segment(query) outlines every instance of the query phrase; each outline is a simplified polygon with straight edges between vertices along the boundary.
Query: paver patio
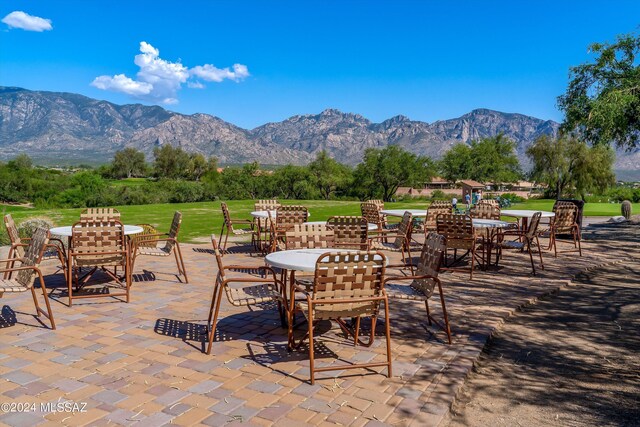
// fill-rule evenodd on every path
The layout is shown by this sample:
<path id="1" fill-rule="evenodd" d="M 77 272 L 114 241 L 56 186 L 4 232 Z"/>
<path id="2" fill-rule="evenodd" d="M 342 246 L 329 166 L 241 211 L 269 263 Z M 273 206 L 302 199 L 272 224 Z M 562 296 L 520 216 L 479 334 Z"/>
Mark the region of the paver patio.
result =
<path id="1" fill-rule="evenodd" d="M 453 332 L 453 345 L 447 345 L 445 333 L 427 325 L 423 303 L 394 300 L 390 302 L 394 377 L 365 370 L 339 371 L 320 375 L 315 386 L 310 386 L 306 348 L 288 353 L 286 347 L 287 337 L 274 307 L 268 305 L 249 311 L 223 304 L 213 355 L 204 355 L 205 325 L 215 271 L 215 261 L 208 245 L 182 245 L 190 283 L 185 285 L 176 279 L 173 260 L 142 258 L 137 262 L 130 304 L 107 298 L 74 301 L 74 307 L 67 307 L 62 274 L 53 275 L 54 265 L 45 265 L 47 287 L 53 290 L 53 308 L 58 330 L 51 331 L 35 319 L 32 299 L 28 293 L 3 297 L 0 321 L 0 403 L 37 403 L 37 412 L 0 413 L 0 425 L 161 425 L 169 423 L 179 425 L 296 425 L 437 425 L 442 419 L 490 334 L 519 306 L 567 284 L 574 275 L 586 269 L 626 258 L 625 243 L 605 240 L 584 241 L 584 257 L 564 253 L 556 259 L 545 253 L 545 270 L 531 278 L 528 255 L 508 252 L 499 270 L 476 273 L 472 282 L 465 273 L 441 274 Z M 318 362 L 332 363 L 336 356 L 346 360 L 365 361 L 384 357 L 384 341 L 382 334 L 371 348 L 353 348 L 336 327 L 326 323 L 318 327 L 322 335 L 316 348 Z M 86 403 L 86 413 L 40 412 L 40 403 L 63 401 Z M 233 252 L 225 256 L 225 263 L 262 263 L 262 259 L 232 246 Z M 435 298 L 431 309 L 439 316 L 439 305 Z"/>

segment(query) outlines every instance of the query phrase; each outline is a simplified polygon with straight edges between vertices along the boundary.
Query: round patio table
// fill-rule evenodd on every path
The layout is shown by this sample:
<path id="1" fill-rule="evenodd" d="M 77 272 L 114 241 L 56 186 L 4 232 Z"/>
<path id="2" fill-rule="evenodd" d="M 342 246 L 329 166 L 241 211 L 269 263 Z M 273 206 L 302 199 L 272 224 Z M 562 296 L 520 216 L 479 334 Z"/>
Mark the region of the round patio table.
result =
<path id="1" fill-rule="evenodd" d="M 404 213 L 408 211 L 412 214 L 413 217 L 427 217 L 427 210 L 417 209 L 386 209 L 380 211 L 380 213 L 389 216 L 399 217 L 403 217 Z"/>
<path id="2" fill-rule="evenodd" d="M 505 228 L 513 225 L 513 222 L 504 221 L 500 220 L 487 219 L 473 218 L 472 221 L 473 227 L 476 228 L 490 229 L 495 228 Z"/>
<path id="3" fill-rule="evenodd" d="M 358 252 L 358 250 L 350 249 L 328 248 L 315 248 L 311 249 L 301 249 L 287 250 L 276 252 L 272 252 L 265 257 L 266 264 L 272 267 L 280 268 L 286 270 L 291 270 L 309 272 L 314 272 L 315 270 L 317 261 L 320 257 L 323 254 L 331 252 Z"/>
<path id="4" fill-rule="evenodd" d="M 378 228 L 378 226 L 376 224 L 372 223 L 368 223 L 368 230 L 370 231 L 377 230 Z M 305 224 L 314 224 L 318 225 L 323 224 L 327 224 L 327 222 L 323 221 L 309 221 L 304 223 Z"/>
<path id="5" fill-rule="evenodd" d="M 480 229 L 483 233 L 483 239 L 486 239 L 483 245 L 483 258 L 485 262 L 485 270 L 490 265 L 494 233 L 499 229 L 508 228 L 514 225 L 514 223 L 506 221 L 490 219 L 474 218 L 472 222 L 474 229 Z M 486 252 L 486 257 L 484 256 L 484 252 Z"/>
<path id="6" fill-rule="evenodd" d="M 534 210 L 502 210 L 500 215 L 508 216 L 521 219 L 521 227 L 524 231 L 528 229 L 528 220 L 533 217 L 536 212 L 541 212 L 541 218 L 551 218 L 555 217 L 555 213 L 553 212 Z"/>
<path id="7" fill-rule="evenodd" d="M 51 235 L 54 235 L 70 237 L 72 236 L 72 226 L 63 226 L 59 227 L 54 227 L 49 230 Z M 144 231 L 142 227 L 134 225 L 124 225 L 124 235 L 131 235 L 140 233 Z"/>
<path id="8" fill-rule="evenodd" d="M 249 214 L 252 216 L 258 218 L 266 219 L 270 216 L 275 219 L 277 212 L 276 210 L 268 210 L 270 211 L 264 210 L 260 210 L 262 211 L 253 211 Z M 311 216 L 311 213 L 307 213 L 308 216 Z"/>

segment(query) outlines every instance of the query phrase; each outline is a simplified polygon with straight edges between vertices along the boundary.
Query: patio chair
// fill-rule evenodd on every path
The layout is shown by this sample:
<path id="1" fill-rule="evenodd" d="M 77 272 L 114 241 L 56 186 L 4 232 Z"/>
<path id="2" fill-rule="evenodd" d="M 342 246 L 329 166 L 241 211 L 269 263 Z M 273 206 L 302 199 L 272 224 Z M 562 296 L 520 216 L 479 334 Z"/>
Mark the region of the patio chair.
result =
<path id="1" fill-rule="evenodd" d="M 271 251 L 276 251 L 284 240 L 286 231 L 292 229 L 294 225 L 307 222 L 308 218 L 308 211 L 306 207 L 297 205 L 288 205 L 286 206 L 280 206 L 276 208 L 276 218 L 271 218 L 271 214 L 269 214 L 269 220 L 271 231 Z"/>
<path id="2" fill-rule="evenodd" d="M 479 205 L 489 205 L 499 207 L 499 203 L 497 200 L 493 199 L 482 199 L 476 204 Z"/>
<path id="3" fill-rule="evenodd" d="M 501 212 L 500 207 L 496 204 L 484 203 L 480 203 L 470 208 L 469 215 L 473 218 L 499 220 L 501 216 Z"/>
<path id="4" fill-rule="evenodd" d="M 26 250 L 32 238 L 21 238 L 16 225 L 10 213 L 4 216 L 4 222 L 10 241 L 10 246 L 7 259 L 23 258 Z M 56 238 L 48 238 L 48 242 L 42 255 L 41 261 L 54 259 L 59 261 L 62 270 L 66 277 L 66 251 L 63 242 Z M 12 274 L 10 271 L 6 271 L 3 276 L 4 279 L 11 279 Z M 8 261 L 5 268 L 9 269 L 14 266 L 15 261 Z"/>
<path id="5" fill-rule="evenodd" d="M 264 303 L 277 302 L 282 328 L 286 327 L 283 293 L 283 286 L 277 278 L 274 270 L 269 267 L 262 265 L 258 266 L 232 265 L 225 266 L 222 259 L 223 255 L 219 248 L 214 234 L 211 239 L 218 269 L 211 301 L 207 322 L 208 344 L 206 353 L 211 354 L 222 297 L 224 291 L 229 303 L 236 307 L 242 306 L 247 307 Z M 227 271 L 259 271 L 264 274 L 265 278 L 245 274 L 241 277 L 227 277 Z"/>
<path id="6" fill-rule="evenodd" d="M 430 326 L 433 322 L 447 334 L 449 344 L 451 344 L 451 333 L 449 321 L 445 303 L 442 285 L 438 277 L 446 247 L 445 241 L 444 237 L 434 232 L 429 232 L 426 236 L 418 264 L 413 267 L 415 267 L 414 274 L 407 276 L 388 277 L 385 289 L 389 299 L 399 299 L 417 301 L 424 301 L 427 315 L 427 321 Z M 442 324 L 436 319 L 432 315 L 429 308 L 429 299 L 433 294 L 437 285 L 443 314 L 444 324 Z M 395 284 L 399 281 L 410 281 L 410 285 L 405 285 Z"/>
<path id="7" fill-rule="evenodd" d="M 377 205 L 379 209 L 384 209 L 384 201 L 380 199 L 370 199 L 365 202 L 367 203 L 371 203 Z"/>
<path id="8" fill-rule="evenodd" d="M 365 218 L 361 216 L 332 216 L 327 221 L 327 225 L 334 231 L 334 246 L 338 248 L 347 249 L 351 249 L 368 250 L 369 241 L 368 240 L 368 224 Z"/>
<path id="9" fill-rule="evenodd" d="M 557 247 L 557 234 L 564 234 L 571 235 L 573 239 L 574 248 L 579 252 L 579 256 L 582 256 L 581 245 L 581 231 L 577 222 L 578 210 L 577 206 L 569 202 L 558 202 L 554 207 L 555 216 L 551 220 L 549 230 L 549 249 L 553 248 L 555 257 L 557 257 L 558 252 Z M 575 249 L 572 251 L 562 251 L 565 252 L 575 252 Z"/>
<path id="10" fill-rule="evenodd" d="M 539 228 L 541 216 L 541 212 L 534 213 L 529 222 L 528 230 L 524 231 L 519 229 L 507 230 L 499 234 L 498 237 L 497 247 L 499 252 L 497 256 L 496 264 L 497 264 L 502 254 L 502 249 L 511 249 L 518 250 L 522 252 L 526 250 L 529 254 L 533 275 L 536 275 L 536 271 L 533 256 L 532 245 L 537 247 L 541 265 L 541 269 L 544 269 L 541 247 L 539 241 Z M 504 240 L 513 237 L 517 238 L 513 240 Z"/>
<path id="11" fill-rule="evenodd" d="M 291 284 L 291 294 L 298 292 L 304 295 L 304 301 L 290 299 L 289 314 L 288 346 L 289 350 L 300 347 L 305 340 L 309 339 L 310 383 L 315 384 L 315 373 L 327 371 L 360 368 L 387 367 L 387 376 L 391 378 L 392 372 L 388 298 L 384 290 L 386 258 L 382 252 L 332 252 L 321 255 L 317 262 L 314 277 L 314 283 L 311 292 L 295 283 Z M 378 314 L 381 303 L 384 303 L 385 317 L 386 361 L 357 364 L 341 364 L 337 366 L 316 367 L 314 349 L 314 329 L 318 322 L 324 320 L 335 320 L 346 334 L 352 336 L 354 345 L 371 346 L 374 341 Z M 292 317 L 295 310 L 302 311 L 308 322 L 308 331 L 301 340 L 295 342 Z M 362 316 L 371 318 L 371 330 L 368 342 L 363 342 L 359 339 L 360 321 Z M 344 318 L 355 318 L 353 331 L 342 319 Z"/>
<path id="12" fill-rule="evenodd" d="M 232 219 L 228 207 L 226 203 L 222 202 L 221 207 L 223 215 L 223 225 L 220 233 L 221 241 L 221 250 L 225 253 L 229 234 L 231 233 L 236 236 L 251 235 L 252 243 L 255 247 L 256 233 L 253 227 L 253 221 L 246 219 Z M 248 228 L 234 228 L 234 224 L 249 226 Z M 224 234 L 224 243 L 222 243 L 222 237 Z M 225 233 L 225 228 L 226 230 L 226 236 Z"/>
<path id="13" fill-rule="evenodd" d="M 144 230 L 136 235 L 138 237 L 147 237 L 157 235 L 158 233 L 157 229 L 153 225 L 149 224 L 136 224 Z M 148 241 L 144 241 L 144 239 L 141 239 L 139 247 L 146 247 L 153 248 L 157 247 L 157 242 L 152 240 Z"/>
<path id="14" fill-rule="evenodd" d="M 329 227 L 325 224 L 294 224 L 292 228 L 288 229 L 285 234 L 283 245 L 278 248 L 282 250 L 302 249 L 319 248 L 329 248 L 334 246 L 334 230 Z"/>
<path id="15" fill-rule="evenodd" d="M 68 292 L 68 306 L 71 307 L 75 298 L 119 297 L 125 296 L 127 304 L 130 300 L 131 272 L 130 264 L 129 249 L 125 236 L 123 224 L 119 220 L 99 218 L 94 221 L 86 220 L 75 223 L 72 227 L 71 245 L 68 251 L 68 267 L 69 271 L 67 276 Z M 111 279 L 118 291 L 112 293 L 104 287 L 97 292 L 88 292 L 84 294 L 74 294 L 73 287 L 77 293 L 91 283 L 90 279 L 99 269 Z M 92 268 L 89 272 L 80 278 L 81 268 Z M 118 276 L 115 270 L 121 266 L 124 272 L 124 277 Z M 108 267 L 113 267 L 114 271 L 110 271 Z"/>
<path id="16" fill-rule="evenodd" d="M 0 280 L 0 298 L 6 293 L 19 293 L 30 291 L 36 308 L 36 314 L 38 317 L 42 314 L 50 321 L 51 329 L 56 329 L 55 323 L 43 276 L 40 270 L 39 265 L 47 248 L 49 240 L 49 232 L 43 228 L 38 228 L 34 233 L 22 255 L 18 260 L 20 264 L 17 268 L 13 262 L 17 260 L 12 258 L 11 266 L 0 270 L 5 273 L 16 273 L 15 279 L 6 277 Z M 36 275 L 43 294 L 47 311 L 40 308 L 34 286 Z"/>
<path id="17" fill-rule="evenodd" d="M 377 224 L 377 229 L 371 232 L 376 233 L 382 234 L 397 229 L 398 225 L 396 224 L 388 224 L 385 217 L 380 213 L 381 209 L 379 205 L 372 203 L 364 202 L 366 203 L 361 203 L 361 213 L 362 215 L 368 223 Z"/>
<path id="18" fill-rule="evenodd" d="M 121 215 L 117 209 L 113 208 L 86 208 L 81 212 L 80 216 L 80 220 L 83 221 L 89 220 L 90 221 L 101 221 L 120 220 Z"/>
<path id="19" fill-rule="evenodd" d="M 253 221 L 257 237 L 256 244 L 256 249 L 263 251 L 265 250 L 264 244 L 268 243 L 270 231 L 271 230 L 269 217 L 265 218 L 255 217 Z M 275 199 L 262 199 L 254 202 L 254 211 L 275 211 L 281 204 Z"/>
<path id="20" fill-rule="evenodd" d="M 181 212 L 175 211 L 173 219 L 169 232 L 151 235 L 136 236 L 132 238 L 132 251 L 131 270 L 133 271 L 136 260 L 140 255 L 144 255 L 158 257 L 169 257 L 173 254 L 174 255 L 178 271 L 178 275 L 184 275 L 185 283 L 189 283 L 178 239 L 182 218 Z M 164 243 L 163 246 L 150 247 L 150 243 Z"/>
<path id="21" fill-rule="evenodd" d="M 425 233 L 432 231 L 436 231 L 436 219 L 439 214 L 451 214 L 453 207 L 451 202 L 445 201 L 433 201 L 427 210 L 427 215 L 425 219 L 424 226 Z"/>
<path id="22" fill-rule="evenodd" d="M 411 237 L 412 215 L 409 211 L 405 212 L 401 221 L 395 233 L 369 237 L 370 242 L 369 247 L 372 250 L 387 250 L 395 252 L 400 252 L 402 256 L 403 265 L 410 266 L 411 260 Z M 387 240 L 391 240 L 393 238 L 392 242 Z"/>
<path id="23" fill-rule="evenodd" d="M 473 279 L 473 271 L 475 266 L 477 239 L 473 226 L 471 217 L 467 215 L 447 214 L 440 214 L 437 218 L 437 233 L 444 236 L 446 247 L 443 259 L 443 265 L 442 270 L 459 271 L 464 271 L 468 270 L 461 267 L 451 267 L 462 260 L 466 255 L 470 254 L 470 279 Z M 453 263 L 447 264 L 447 254 L 450 249 L 454 250 L 453 259 Z M 467 251 L 458 258 L 457 253 L 458 250 Z"/>

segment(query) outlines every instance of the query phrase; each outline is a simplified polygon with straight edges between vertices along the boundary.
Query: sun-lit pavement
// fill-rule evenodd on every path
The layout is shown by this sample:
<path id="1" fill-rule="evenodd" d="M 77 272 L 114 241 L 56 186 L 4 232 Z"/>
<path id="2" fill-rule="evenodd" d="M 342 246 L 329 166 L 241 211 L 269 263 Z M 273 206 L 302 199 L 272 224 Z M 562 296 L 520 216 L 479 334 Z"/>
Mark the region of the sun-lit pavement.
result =
<path id="1" fill-rule="evenodd" d="M 73 308 L 66 307 L 61 274 L 53 275 L 54 265 L 47 265 L 47 287 L 52 290 L 54 316 L 59 329 L 52 331 L 36 320 L 30 294 L 10 294 L 3 297 L 0 330 L 0 403 L 31 404 L 29 411 L 0 413 L 0 423 L 8 425 L 137 425 L 273 425 L 335 424 L 346 425 L 435 425 L 442 419 L 490 334 L 516 308 L 565 284 L 579 271 L 626 257 L 625 244 L 602 240 L 583 243 L 585 257 L 565 253 L 556 259 L 545 253 L 546 270 L 531 278 L 527 255 L 509 252 L 499 271 L 477 272 L 471 282 L 465 273 L 442 274 L 454 337 L 453 345 L 447 345 L 444 333 L 426 325 L 424 304 L 394 300 L 390 303 L 394 376 L 390 378 L 370 370 L 338 371 L 321 375 L 315 386 L 310 386 L 306 347 L 288 354 L 286 347 L 286 331 L 281 328 L 276 309 L 271 304 L 250 311 L 223 304 L 218 336 L 211 355 L 204 354 L 204 329 L 215 273 L 214 258 L 207 245 L 182 245 L 190 281 L 187 285 L 177 280 L 172 259 L 141 259 L 137 263 L 130 304 L 111 299 L 75 300 Z M 354 348 L 338 329 L 327 323 L 319 326 L 318 360 L 329 364 L 383 359 L 385 342 L 381 334 L 372 348 Z M 238 250 L 224 257 L 227 263 L 263 263 L 261 259 Z M 66 401 L 77 404 L 86 412 L 53 411 L 39 404 Z M 431 306 L 437 317 L 440 313 L 436 295 Z"/>

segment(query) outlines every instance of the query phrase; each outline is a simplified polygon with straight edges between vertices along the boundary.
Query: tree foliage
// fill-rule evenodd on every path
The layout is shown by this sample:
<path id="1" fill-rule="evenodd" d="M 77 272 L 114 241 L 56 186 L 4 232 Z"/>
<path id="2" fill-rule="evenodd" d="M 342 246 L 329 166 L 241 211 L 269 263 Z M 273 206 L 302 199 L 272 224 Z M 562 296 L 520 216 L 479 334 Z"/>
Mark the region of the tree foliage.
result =
<path id="1" fill-rule="evenodd" d="M 558 198 L 565 196 L 579 196 L 584 199 L 587 192 L 598 191 L 603 192 L 616 181 L 612 168 L 615 156 L 611 147 L 600 145 L 590 146 L 574 137 L 568 136 L 553 139 L 547 136 L 543 136 L 527 149 L 527 154 L 533 163 L 532 179 L 548 185 L 548 196 Z"/>
<path id="2" fill-rule="evenodd" d="M 397 146 L 389 146 L 383 149 L 366 149 L 362 163 L 357 166 L 354 172 L 354 187 L 361 199 L 380 197 L 387 201 L 391 200 L 400 186 L 422 186 L 434 176 L 434 165 L 430 158 L 413 154 Z"/>
<path id="3" fill-rule="evenodd" d="M 120 178 L 143 177 L 147 175 L 147 166 L 144 153 L 134 148 L 129 147 L 116 152 L 112 161 L 110 171 L 111 176 L 115 178 Z"/>
<path id="4" fill-rule="evenodd" d="M 479 141 L 472 141 L 470 145 L 458 144 L 446 152 L 439 164 L 440 173 L 448 180 L 453 181 L 464 179 L 471 179 L 481 182 L 494 182 L 505 183 L 518 181 L 522 176 L 519 162 L 515 152 L 515 144 L 501 134 L 494 137 L 486 138 Z"/>
<path id="5" fill-rule="evenodd" d="M 309 172 L 311 175 L 313 184 L 317 189 L 323 199 L 329 200 L 336 190 L 348 182 L 350 175 L 350 171 L 348 167 L 338 162 L 332 158 L 324 150 L 317 154 L 317 158 L 308 165 Z"/>
<path id="6" fill-rule="evenodd" d="M 629 148 L 638 147 L 640 135 L 640 65 L 636 57 L 640 51 L 640 36 L 630 34 L 617 37 L 616 43 L 594 43 L 588 49 L 597 56 L 594 61 L 570 68 L 570 80 L 566 93 L 558 98 L 558 106 L 566 115 L 561 129 L 565 132 L 576 132 L 587 142 L 593 144 L 608 144 L 612 143 Z"/>

